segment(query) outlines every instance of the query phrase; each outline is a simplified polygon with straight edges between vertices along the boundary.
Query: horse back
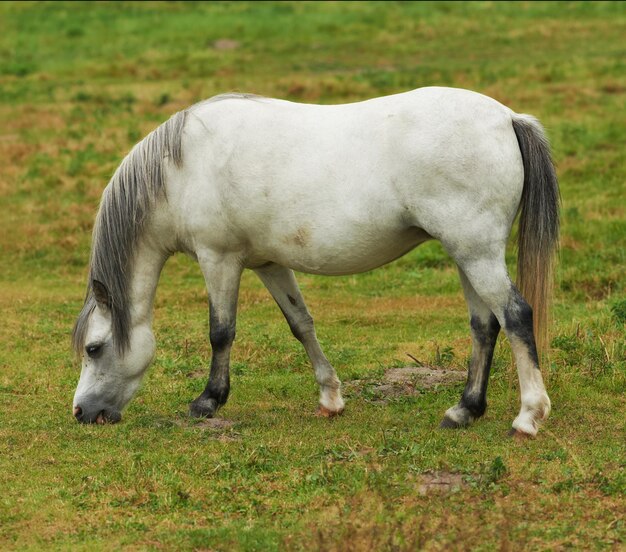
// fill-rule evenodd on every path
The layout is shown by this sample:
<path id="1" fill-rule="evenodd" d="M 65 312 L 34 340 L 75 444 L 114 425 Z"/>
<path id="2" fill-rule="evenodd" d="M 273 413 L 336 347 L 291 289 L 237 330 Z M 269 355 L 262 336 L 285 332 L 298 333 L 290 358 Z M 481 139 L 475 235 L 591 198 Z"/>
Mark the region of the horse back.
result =
<path id="1" fill-rule="evenodd" d="M 171 170 L 168 199 L 177 211 L 182 233 L 195 243 L 215 247 L 243 247 L 253 258 L 273 260 L 308 272 L 343 273 L 368 269 L 393 259 L 431 236 L 442 237 L 451 223 L 471 225 L 483 217 L 487 205 L 490 218 L 504 222 L 494 229 L 496 235 L 507 235 L 519 201 L 523 176 L 519 151 L 511 125 L 511 111 L 492 99 L 463 89 L 429 88 L 352 104 L 329 106 L 301 104 L 264 98 L 231 98 L 199 104 L 189 110 L 183 138 L 183 168 Z"/>

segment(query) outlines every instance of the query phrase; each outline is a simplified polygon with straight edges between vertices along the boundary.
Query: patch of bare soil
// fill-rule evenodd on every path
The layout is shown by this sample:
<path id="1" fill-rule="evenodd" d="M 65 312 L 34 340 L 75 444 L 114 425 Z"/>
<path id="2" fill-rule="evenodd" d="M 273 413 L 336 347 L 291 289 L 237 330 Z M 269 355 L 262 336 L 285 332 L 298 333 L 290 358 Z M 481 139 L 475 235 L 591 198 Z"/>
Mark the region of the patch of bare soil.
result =
<path id="1" fill-rule="evenodd" d="M 218 431 L 228 430 L 231 429 L 235 426 L 236 422 L 227 419 L 221 418 L 204 418 L 194 424 L 193 423 L 194 427 L 200 427 Z"/>
<path id="2" fill-rule="evenodd" d="M 413 387 L 415 389 L 430 389 L 440 385 L 454 383 L 465 380 L 466 376 L 465 371 L 452 370 L 426 366 L 410 366 L 408 367 L 388 369 L 385 373 L 384 379 L 388 384 Z"/>
<path id="3" fill-rule="evenodd" d="M 234 50 L 239 48 L 240 44 L 238 41 L 226 38 L 222 38 L 215 41 L 212 45 L 214 49 L 224 51 Z"/>
<path id="4" fill-rule="evenodd" d="M 418 395 L 422 392 L 434 389 L 441 385 L 447 385 L 465 381 L 466 377 L 465 371 L 452 370 L 428 366 L 407 366 L 409 367 L 393 368 L 386 370 L 382 380 L 369 386 L 369 390 L 380 404 L 385 404 L 388 400 L 401 397 Z M 362 392 L 367 383 L 357 382 L 347 382 L 344 387 L 347 392 L 354 391 L 358 394 Z"/>
<path id="5" fill-rule="evenodd" d="M 422 496 L 437 494 L 446 494 L 459 491 L 467 485 L 461 474 L 443 471 L 425 472 L 420 475 L 418 485 L 418 493 Z"/>
<path id="6" fill-rule="evenodd" d="M 204 418 L 200 420 L 196 420 L 191 418 L 183 419 L 176 422 L 176 425 L 183 427 L 197 428 L 210 431 L 210 432 L 215 434 L 215 438 L 220 441 L 227 442 L 238 441 L 242 437 L 232 429 L 236 426 L 237 422 L 223 418 L 215 417 L 217 418 Z"/>

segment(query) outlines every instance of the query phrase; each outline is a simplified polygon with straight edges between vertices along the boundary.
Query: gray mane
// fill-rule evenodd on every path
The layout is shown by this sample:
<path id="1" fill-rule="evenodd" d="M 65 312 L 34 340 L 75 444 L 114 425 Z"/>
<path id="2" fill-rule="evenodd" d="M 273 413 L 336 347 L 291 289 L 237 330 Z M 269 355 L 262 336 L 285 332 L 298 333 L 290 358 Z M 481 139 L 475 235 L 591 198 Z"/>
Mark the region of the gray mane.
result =
<path id="1" fill-rule="evenodd" d="M 178 167 L 182 162 L 181 142 L 186 112 L 181 110 L 135 145 L 119 166 L 103 193 L 93 232 L 89 279 L 86 299 L 73 331 L 72 342 L 74 348 L 79 354 L 84 346 L 89 317 L 96 305 L 91 283 L 97 279 L 108 288 L 111 298 L 112 331 L 114 341 L 120 353 L 128 349 L 130 338 L 129 279 L 135 246 L 147 217 L 155 202 L 164 192 L 163 160 L 168 156 Z"/>
<path id="2" fill-rule="evenodd" d="M 74 327 L 72 338 L 73 347 L 79 355 L 84 347 L 89 317 L 97 304 L 91 284 L 95 279 L 106 286 L 111 297 L 111 311 L 113 339 L 120 354 L 129 348 L 130 340 L 129 280 L 135 247 L 147 217 L 157 199 L 164 194 L 163 160 L 167 157 L 179 167 L 182 162 L 182 133 L 187 115 L 193 114 L 194 108 L 200 105 L 230 99 L 254 100 L 263 98 L 252 94 L 228 93 L 210 98 L 176 114 L 134 146 L 115 172 L 103 194 L 94 226 L 87 293 L 83 307 Z"/>

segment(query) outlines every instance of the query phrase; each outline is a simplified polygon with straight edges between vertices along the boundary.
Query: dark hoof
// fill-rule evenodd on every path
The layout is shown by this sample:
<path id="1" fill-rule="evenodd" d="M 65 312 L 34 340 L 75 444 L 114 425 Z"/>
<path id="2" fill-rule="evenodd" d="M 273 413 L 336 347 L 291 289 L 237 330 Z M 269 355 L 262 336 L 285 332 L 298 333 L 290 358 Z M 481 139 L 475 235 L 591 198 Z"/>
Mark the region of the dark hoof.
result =
<path id="1" fill-rule="evenodd" d="M 447 416 L 445 416 L 439 426 L 440 428 L 445 429 L 457 429 L 461 428 L 466 427 L 466 424 L 462 424 L 453 420 Z"/>
<path id="2" fill-rule="evenodd" d="M 508 433 L 508 437 L 513 438 L 519 440 L 525 440 L 534 438 L 534 436 L 532 435 L 516 429 L 515 428 L 511 428 Z"/>
<path id="3" fill-rule="evenodd" d="M 197 418 L 212 418 L 216 413 L 218 409 L 218 405 L 216 399 L 200 397 L 191 403 L 190 402 L 189 412 L 190 416 Z"/>

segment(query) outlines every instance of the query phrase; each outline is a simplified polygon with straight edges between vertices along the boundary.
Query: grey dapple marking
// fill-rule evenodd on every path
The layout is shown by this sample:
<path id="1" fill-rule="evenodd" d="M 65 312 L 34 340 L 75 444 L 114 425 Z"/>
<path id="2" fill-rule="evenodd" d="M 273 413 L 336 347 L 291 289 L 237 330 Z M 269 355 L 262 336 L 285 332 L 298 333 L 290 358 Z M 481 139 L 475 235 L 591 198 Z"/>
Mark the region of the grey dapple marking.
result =
<path id="1" fill-rule="evenodd" d="M 156 351 L 151 326 L 154 294 L 162 266 L 174 251 L 184 251 L 199 261 L 210 296 L 210 336 L 213 352 L 209 381 L 204 392 L 191 405 L 192 416 L 212 416 L 229 396 L 229 354 L 235 335 L 237 298 L 242 270 L 254 269 L 274 297 L 311 360 L 320 389 L 320 409 L 331 415 L 344 409 L 338 377 L 318 344 L 312 319 L 296 284 L 292 270 L 328 275 L 357 273 L 383 265 L 429 239 L 439 239 L 458 266 L 470 316 L 473 346 L 467 384 L 460 402 L 445 413 L 443 427 L 465 426 L 485 413 L 488 376 L 496 337 L 501 327 L 510 341 L 518 369 L 522 404 L 512 428 L 533 436 L 551 408 L 539 369 L 535 335 L 542 336 L 549 302 L 551 268 L 558 241 L 558 185 L 542 126 L 531 116 L 517 114 L 492 99 L 465 90 L 426 88 L 358 103 L 334 106 L 305 105 L 245 95 L 219 96 L 178 113 L 133 148 L 106 188 L 95 224 L 88 294 L 74 331 L 74 347 L 83 357 L 83 366 L 74 401 L 74 413 L 81 422 L 118 421 Z M 518 289 L 510 280 L 504 260 L 506 243 L 517 212 L 520 210 Z"/>

